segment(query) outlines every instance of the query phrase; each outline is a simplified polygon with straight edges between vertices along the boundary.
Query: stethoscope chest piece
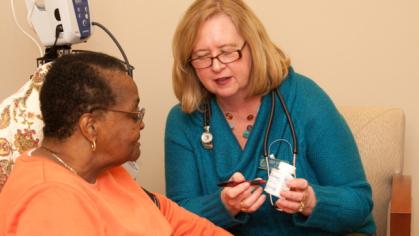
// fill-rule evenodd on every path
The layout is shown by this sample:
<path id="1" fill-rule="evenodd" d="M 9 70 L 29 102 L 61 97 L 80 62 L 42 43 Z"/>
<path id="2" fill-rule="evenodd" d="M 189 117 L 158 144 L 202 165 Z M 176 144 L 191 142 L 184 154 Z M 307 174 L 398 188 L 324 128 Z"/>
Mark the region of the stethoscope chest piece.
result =
<path id="1" fill-rule="evenodd" d="M 212 144 L 213 136 L 209 131 L 209 126 L 205 126 L 204 129 L 206 130 L 202 133 L 201 138 L 201 142 L 204 148 L 207 149 L 212 149 L 213 147 L 213 142 Z"/>

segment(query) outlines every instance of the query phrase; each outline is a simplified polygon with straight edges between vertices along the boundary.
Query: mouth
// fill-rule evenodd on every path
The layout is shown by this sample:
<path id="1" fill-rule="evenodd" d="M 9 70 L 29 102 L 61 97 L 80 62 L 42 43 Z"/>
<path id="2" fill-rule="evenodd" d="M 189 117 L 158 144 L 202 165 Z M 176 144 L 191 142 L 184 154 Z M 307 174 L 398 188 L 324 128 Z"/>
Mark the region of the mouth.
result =
<path id="1" fill-rule="evenodd" d="M 229 76 L 225 76 L 227 77 L 221 77 L 214 80 L 217 85 L 224 85 L 228 83 L 231 79 L 233 77 Z"/>

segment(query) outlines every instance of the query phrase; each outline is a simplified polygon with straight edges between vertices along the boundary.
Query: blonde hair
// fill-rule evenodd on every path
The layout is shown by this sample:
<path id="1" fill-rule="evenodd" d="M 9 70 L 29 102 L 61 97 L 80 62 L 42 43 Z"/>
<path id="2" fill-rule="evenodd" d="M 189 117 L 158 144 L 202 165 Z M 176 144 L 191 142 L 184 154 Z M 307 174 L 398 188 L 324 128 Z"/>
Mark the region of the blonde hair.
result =
<path id="1" fill-rule="evenodd" d="M 176 96 L 180 103 L 183 111 L 187 113 L 191 113 L 198 109 L 202 102 L 208 98 L 210 94 L 200 82 L 194 70 L 189 61 L 193 46 L 197 37 L 197 33 L 202 23 L 211 17 L 220 14 L 225 14 L 229 17 L 237 29 L 239 33 L 247 43 L 252 56 L 252 65 L 249 83 L 249 96 L 254 96 L 263 95 L 278 87 L 287 74 L 290 61 L 285 55 L 270 39 L 264 27 L 260 21 L 247 5 L 242 0 L 196 0 L 188 9 L 178 25 L 173 40 L 173 53 L 174 61 L 172 71 L 173 88 Z"/>

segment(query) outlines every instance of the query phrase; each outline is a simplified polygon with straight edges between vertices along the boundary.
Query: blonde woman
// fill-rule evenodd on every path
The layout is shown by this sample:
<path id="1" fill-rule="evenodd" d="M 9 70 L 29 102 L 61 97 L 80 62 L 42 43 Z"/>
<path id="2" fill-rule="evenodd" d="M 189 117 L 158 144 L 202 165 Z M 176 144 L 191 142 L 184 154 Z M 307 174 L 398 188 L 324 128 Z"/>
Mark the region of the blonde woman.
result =
<path id="1" fill-rule="evenodd" d="M 339 235 L 350 232 L 373 234 L 376 228 L 371 215 L 372 205 L 371 189 L 366 179 L 356 146 L 350 130 L 330 99 L 313 81 L 295 72 L 286 56 L 270 39 L 260 21 L 242 0 L 197 0 L 188 9 L 178 25 L 173 41 L 173 87 L 180 104 L 173 107 L 167 119 L 165 141 L 166 188 L 168 196 L 187 209 L 207 218 L 236 235 Z M 268 180 L 268 176 L 282 161 L 296 168 L 295 178 L 287 182 L 286 188 L 275 196 L 264 193 L 263 181 L 244 181 L 249 180 Z M 229 180 L 230 184 L 218 184 Z"/>

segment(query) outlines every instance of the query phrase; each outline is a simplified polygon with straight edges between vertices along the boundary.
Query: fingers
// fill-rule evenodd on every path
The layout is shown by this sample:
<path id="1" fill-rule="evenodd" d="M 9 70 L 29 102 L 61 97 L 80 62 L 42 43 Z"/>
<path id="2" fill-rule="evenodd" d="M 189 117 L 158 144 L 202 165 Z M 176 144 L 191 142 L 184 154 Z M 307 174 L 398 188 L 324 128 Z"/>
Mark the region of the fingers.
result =
<path id="1" fill-rule="evenodd" d="M 301 191 L 293 190 L 289 190 L 291 191 L 284 191 L 280 193 L 280 196 L 288 200 L 298 202 L 305 201 L 306 197 L 307 197 L 306 194 L 307 194 L 305 190 Z"/>
<path id="2" fill-rule="evenodd" d="M 230 181 L 241 182 L 245 180 L 245 178 L 240 172 L 236 172 L 230 177 L 229 181 L 230 179 Z"/>
<path id="3" fill-rule="evenodd" d="M 237 185 L 233 187 L 226 187 L 221 191 L 226 193 L 224 194 L 229 198 L 236 198 L 241 194 L 247 190 L 249 189 L 250 185 L 251 184 L 247 182 L 243 182 L 243 183 Z"/>
<path id="4" fill-rule="evenodd" d="M 253 189 L 250 195 L 241 201 L 241 211 L 246 212 L 253 212 L 257 210 L 263 203 L 265 201 L 266 197 L 263 193 L 263 188 L 262 188 L 259 186 L 255 187 L 252 187 Z"/>
<path id="5" fill-rule="evenodd" d="M 288 187 L 291 189 L 295 189 L 296 191 L 300 190 L 302 191 L 307 189 L 309 185 L 307 181 L 307 180 L 300 178 L 295 178 L 297 179 L 293 179 L 288 182 Z"/>
<path id="6" fill-rule="evenodd" d="M 230 213 L 230 214 L 234 216 L 240 212 L 241 208 L 240 204 L 243 198 L 244 198 L 252 192 L 249 182 L 244 182 L 242 183 L 237 185 L 233 187 L 224 187 L 221 192 L 221 199 L 224 204 L 226 208 Z M 245 180 L 244 176 L 241 173 L 237 172 L 230 177 L 229 181 L 241 182 Z"/>
<path id="7" fill-rule="evenodd" d="M 224 187 L 221 192 L 221 200 L 232 215 L 235 215 L 241 211 L 244 212 L 253 212 L 257 210 L 263 203 L 267 197 L 263 193 L 262 187 L 258 186 L 252 185 L 248 182 L 244 182 L 245 178 L 241 173 L 237 172 L 230 177 L 229 181 L 239 182 L 243 182 L 239 184 L 233 187 Z"/>
<path id="8" fill-rule="evenodd" d="M 281 211 L 291 214 L 297 213 L 299 212 L 299 208 L 300 206 L 299 202 L 290 201 L 282 198 L 278 200 L 277 200 L 275 204 L 277 208 L 281 209 Z"/>
<path id="9" fill-rule="evenodd" d="M 277 207 L 284 211 L 288 213 L 300 213 L 307 216 L 311 214 L 313 209 L 317 202 L 315 194 L 313 190 L 307 181 L 307 180 L 301 178 L 297 178 L 289 181 L 288 183 L 289 191 L 284 191 L 280 193 L 281 198 L 275 203 Z"/>

